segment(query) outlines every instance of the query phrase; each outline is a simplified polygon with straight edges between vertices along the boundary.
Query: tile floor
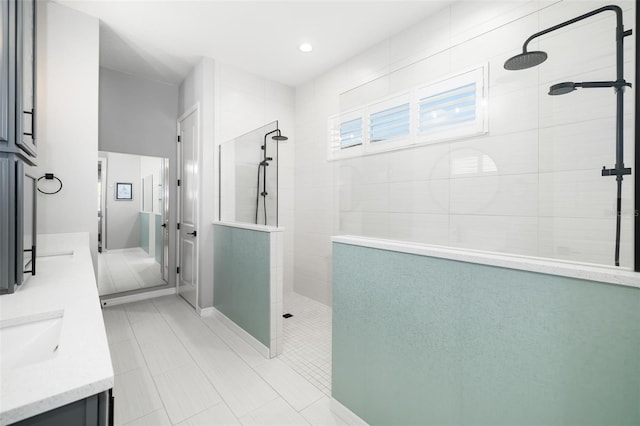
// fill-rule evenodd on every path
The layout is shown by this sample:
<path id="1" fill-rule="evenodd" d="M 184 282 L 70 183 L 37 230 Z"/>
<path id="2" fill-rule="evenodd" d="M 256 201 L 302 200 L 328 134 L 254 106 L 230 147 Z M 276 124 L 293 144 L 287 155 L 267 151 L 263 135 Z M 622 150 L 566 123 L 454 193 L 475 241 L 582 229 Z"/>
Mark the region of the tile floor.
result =
<path id="1" fill-rule="evenodd" d="M 140 247 L 115 250 L 108 250 L 98 255 L 98 288 L 100 296 L 104 295 L 157 286 L 166 284 L 161 275 L 160 265 Z"/>
<path id="2" fill-rule="evenodd" d="M 326 393 L 329 388 L 328 380 L 316 380 L 322 387 L 303 376 L 311 377 L 311 366 L 307 372 L 300 367 L 292 368 L 294 359 L 300 365 L 304 352 L 300 351 L 269 360 L 264 358 L 236 335 L 215 317 L 200 317 L 178 296 L 167 296 L 160 298 L 105 308 L 103 312 L 115 375 L 115 425 L 230 425 L 234 424 L 291 425 L 343 425 L 347 423 L 330 409 L 330 399 Z M 301 342 L 305 312 L 319 312 L 321 307 L 305 308 L 305 299 L 294 294 L 289 305 L 285 302 L 298 322 L 285 322 L 285 343 L 284 354 L 288 353 L 287 342 Z M 316 356 L 318 366 L 328 364 L 326 357 Z M 328 347 L 326 342 L 321 350 L 307 352 L 316 355 Z"/>
<path id="3" fill-rule="evenodd" d="M 283 352 L 280 357 L 282 361 L 328 396 L 331 397 L 331 336 L 332 312 L 330 307 L 296 293 L 289 293 L 284 300 L 284 311 L 294 316 L 283 320 L 284 337 Z"/>

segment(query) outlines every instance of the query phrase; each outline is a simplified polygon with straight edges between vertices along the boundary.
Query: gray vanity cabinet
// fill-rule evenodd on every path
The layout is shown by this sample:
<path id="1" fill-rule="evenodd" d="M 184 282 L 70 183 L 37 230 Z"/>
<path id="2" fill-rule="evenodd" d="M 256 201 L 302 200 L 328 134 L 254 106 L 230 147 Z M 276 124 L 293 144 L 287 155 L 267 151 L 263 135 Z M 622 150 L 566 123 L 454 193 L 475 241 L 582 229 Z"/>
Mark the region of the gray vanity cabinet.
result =
<path id="1" fill-rule="evenodd" d="M 2 14 L 0 22 L 2 34 L 0 40 L 2 62 L 0 70 L 0 152 L 15 154 L 29 165 L 35 165 L 37 153 L 36 130 L 35 126 L 36 104 L 36 0 L 1 0 L 0 10 Z"/>
<path id="2" fill-rule="evenodd" d="M 35 275 L 35 235 L 37 231 L 35 224 L 35 179 L 26 172 L 28 165 L 35 166 L 37 153 L 35 131 L 36 97 L 35 77 L 36 63 L 35 55 L 36 25 L 36 2 L 32 0 L 0 0 L 0 46 L 2 50 L 0 54 L 2 61 L 0 65 L 0 294 L 12 293 L 16 285 L 20 285 L 29 272 Z"/>
<path id="3" fill-rule="evenodd" d="M 104 426 L 113 425 L 113 409 L 110 410 L 110 393 L 112 392 L 107 391 L 66 405 L 15 423 L 14 426 Z"/>

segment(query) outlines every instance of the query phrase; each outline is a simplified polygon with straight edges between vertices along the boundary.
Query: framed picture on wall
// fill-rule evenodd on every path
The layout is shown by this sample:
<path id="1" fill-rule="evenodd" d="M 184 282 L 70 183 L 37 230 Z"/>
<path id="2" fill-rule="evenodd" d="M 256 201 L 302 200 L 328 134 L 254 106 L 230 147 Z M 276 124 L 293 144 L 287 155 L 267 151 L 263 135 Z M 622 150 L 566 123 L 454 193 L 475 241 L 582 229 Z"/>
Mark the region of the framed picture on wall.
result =
<path id="1" fill-rule="evenodd" d="M 116 183 L 116 188 L 115 199 L 118 200 L 131 200 L 133 199 L 132 188 L 132 183 Z"/>

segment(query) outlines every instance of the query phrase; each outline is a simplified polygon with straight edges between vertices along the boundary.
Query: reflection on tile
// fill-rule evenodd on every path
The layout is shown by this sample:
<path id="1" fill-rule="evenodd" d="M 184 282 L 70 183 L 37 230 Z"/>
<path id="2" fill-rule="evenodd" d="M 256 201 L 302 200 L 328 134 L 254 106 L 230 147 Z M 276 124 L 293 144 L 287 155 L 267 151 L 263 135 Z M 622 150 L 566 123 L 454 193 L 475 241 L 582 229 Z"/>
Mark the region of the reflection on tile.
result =
<path id="1" fill-rule="evenodd" d="M 615 116 L 605 118 L 544 128 L 540 129 L 540 172 L 550 172 L 576 170 L 589 170 L 598 171 L 604 166 L 611 168 L 615 161 Z M 633 118 L 632 114 L 625 114 L 625 120 L 624 135 L 625 143 L 624 149 L 625 163 L 630 164 L 634 154 L 634 139 Z"/>
<path id="2" fill-rule="evenodd" d="M 389 157 L 389 181 L 393 182 L 408 181 L 421 181 L 435 179 L 443 179 L 449 177 L 449 155 L 451 147 L 449 143 L 424 145 L 413 148 L 394 151 L 382 155 Z"/>
<path id="3" fill-rule="evenodd" d="M 114 392 L 115 404 L 115 423 L 122 424 L 137 419 L 161 408 L 162 404 L 152 379 L 148 372 L 144 369 L 139 369 L 115 376 Z"/>
<path id="4" fill-rule="evenodd" d="M 557 218 L 540 218 L 539 233 L 539 246 L 540 256 L 559 259 L 614 266 L 615 239 L 616 217 L 602 219 L 594 218 Z M 633 267 L 633 219 L 631 215 L 625 215 L 621 224 L 620 266 L 629 268 Z"/>
<path id="5" fill-rule="evenodd" d="M 382 238 L 388 238 L 388 213 L 353 212 L 340 212 L 340 219 L 339 230 L 340 234 L 366 236 Z"/>
<path id="6" fill-rule="evenodd" d="M 389 218 L 389 238 L 393 240 L 404 241 L 436 245 L 448 245 L 449 239 L 449 215 L 422 214 L 402 213 L 390 213 Z"/>
<path id="7" fill-rule="evenodd" d="M 310 424 L 308 422 L 280 397 L 274 400 L 240 418 L 240 422 L 244 425 L 264 425 L 283 426 L 288 425 L 297 426 Z"/>
<path id="8" fill-rule="evenodd" d="M 537 217 L 486 216 L 470 215 L 450 215 L 450 246 L 487 251 L 537 256 Z"/>
<path id="9" fill-rule="evenodd" d="M 216 426 L 239 425 L 241 424 L 224 402 L 222 402 L 210 408 L 209 408 L 177 425 L 179 426 Z"/>
<path id="10" fill-rule="evenodd" d="M 174 424 L 184 420 L 202 411 L 207 408 L 217 404 L 221 401 L 221 397 L 205 377 L 202 372 L 195 363 L 190 363 L 154 377 L 158 390 L 167 412 L 171 420 Z"/>
<path id="11" fill-rule="evenodd" d="M 536 216 L 538 211 L 537 195 L 538 189 L 538 174 L 527 174 L 525 175 L 503 175 L 451 180 L 451 202 L 450 206 L 452 214 L 469 214 L 515 216 Z"/>
<path id="12" fill-rule="evenodd" d="M 456 142 L 451 151 L 451 178 L 478 177 L 494 174 L 500 175 L 534 173 L 538 172 L 538 129 L 495 136 L 484 136 Z"/>
<path id="13" fill-rule="evenodd" d="M 608 218 L 612 219 L 616 217 L 616 206 L 617 186 L 615 176 L 602 177 L 600 170 L 584 170 L 548 173 L 541 173 L 539 177 L 540 186 L 539 201 L 539 216 L 544 217 Z M 630 180 L 624 180 L 622 187 L 622 204 L 624 209 L 632 208 L 633 187 Z"/>

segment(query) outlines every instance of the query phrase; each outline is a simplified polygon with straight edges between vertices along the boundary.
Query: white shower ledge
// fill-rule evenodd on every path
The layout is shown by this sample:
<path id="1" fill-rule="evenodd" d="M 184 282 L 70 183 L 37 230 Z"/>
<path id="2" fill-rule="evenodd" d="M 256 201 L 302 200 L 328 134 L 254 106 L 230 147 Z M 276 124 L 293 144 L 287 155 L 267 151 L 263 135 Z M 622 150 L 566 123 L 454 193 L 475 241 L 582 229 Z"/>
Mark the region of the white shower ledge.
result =
<path id="1" fill-rule="evenodd" d="M 541 258 L 455 248 L 398 241 L 346 235 L 348 236 L 332 236 L 332 242 L 426 256 L 520 270 L 560 276 L 564 276 L 586 280 L 626 286 L 640 288 L 640 274 L 628 269 L 609 267 L 583 263 Z"/>
<path id="2" fill-rule="evenodd" d="M 32 277 L 14 293 L 0 296 L 0 324 L 9 325 L 17 319 L 21 322 L 36 320 L 47 312 L 63 312 L 57 354 L 46 360 L 2 371 L 0 379 L 0 425 L 10 424 L 113 388 L 114 376 L 91 258 L 88 233 L 71 233 L 38 235 L 38 250 L 45 257 L 37 257 L 37 275 Z"/>
<path id="3" fill-rule="evenodd" d="M 244 223 L 238 223 L 219 221 L 214 221 L 212 225 L 217 225 L 237 228 L 257 231 L 264 232 L 284 232 L 285 228 L 283 227 L 279 227 L 260 225 Z"/>

